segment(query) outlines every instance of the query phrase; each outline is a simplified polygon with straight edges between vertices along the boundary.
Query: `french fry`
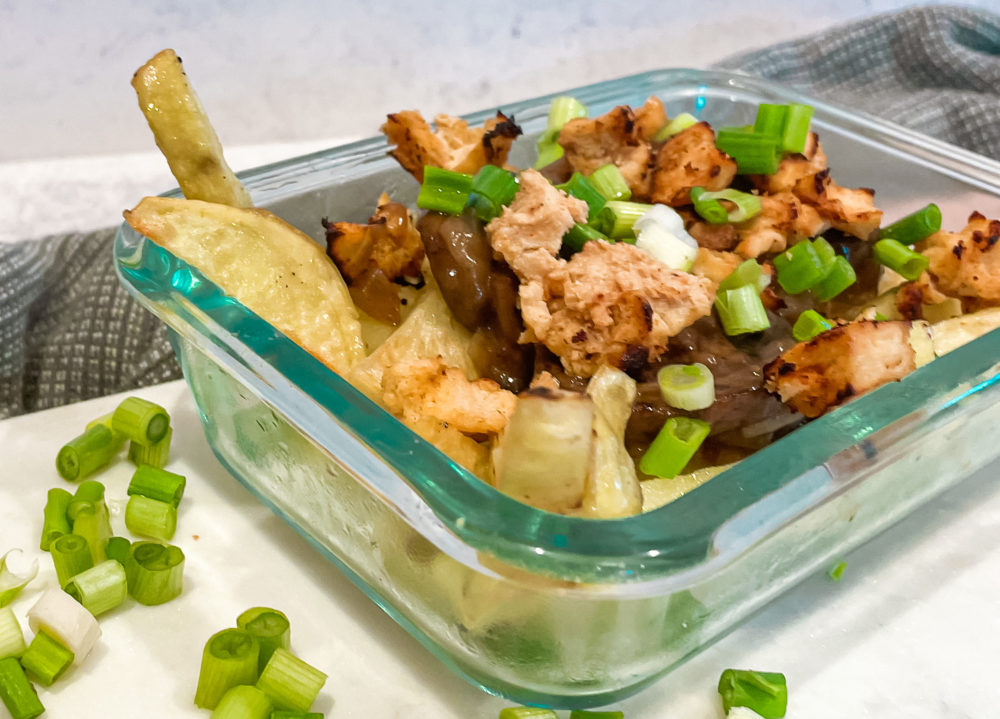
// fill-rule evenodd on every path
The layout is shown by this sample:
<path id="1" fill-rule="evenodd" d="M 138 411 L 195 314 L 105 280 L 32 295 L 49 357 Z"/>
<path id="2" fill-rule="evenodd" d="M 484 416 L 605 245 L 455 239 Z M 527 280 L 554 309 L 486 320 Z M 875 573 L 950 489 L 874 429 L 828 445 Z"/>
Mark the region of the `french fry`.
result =
<path id="1" fill-rule="evenodd" d="M 183 69 L 180 58 L 169 48 L 158 53 L 137 71 L 132 78 L 132 85 L 137 93 L 140 107 L 154 135 L 156 143 L 165 157 L 184 195 L 189 199 L 220 203 L 237 207 L 252 207 L 250 195 L 225 161 L 219 140 Z"/>
<path id="2" fill-rule="evenodd" d="M 237 208 L 215 203 L 159 197 L 146 197 L 133 210 L 124 212 L 125 220 L 136 230 L 200 270 L 206 277 L 338 373 L 344 376 L 364 355 L 359 317 L 343 279 L 322 248 L 309 237 L 266 210 Z"/>

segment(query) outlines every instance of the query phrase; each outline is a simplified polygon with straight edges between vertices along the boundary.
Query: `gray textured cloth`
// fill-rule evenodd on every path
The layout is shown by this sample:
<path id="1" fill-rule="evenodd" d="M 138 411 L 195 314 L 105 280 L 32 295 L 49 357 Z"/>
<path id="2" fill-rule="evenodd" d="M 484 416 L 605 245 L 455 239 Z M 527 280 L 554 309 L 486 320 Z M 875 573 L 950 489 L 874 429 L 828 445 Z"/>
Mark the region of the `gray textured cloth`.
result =
<path id="1" fill-rule="evenodd" d="M 116 281 L 111 264 L 112 229 L 86 235 L 59 236 L 0 247 L 0 418 L 148 385 L 180 376 L 160 323 L 134 303 Z M 871 18 L 802 39 L 730 58 L 719 65 L 770 78 L 822 98 L 877 115 L 995 158 L 1000 158 L 1000 16 L 977 10 L 937 6 Z"/>

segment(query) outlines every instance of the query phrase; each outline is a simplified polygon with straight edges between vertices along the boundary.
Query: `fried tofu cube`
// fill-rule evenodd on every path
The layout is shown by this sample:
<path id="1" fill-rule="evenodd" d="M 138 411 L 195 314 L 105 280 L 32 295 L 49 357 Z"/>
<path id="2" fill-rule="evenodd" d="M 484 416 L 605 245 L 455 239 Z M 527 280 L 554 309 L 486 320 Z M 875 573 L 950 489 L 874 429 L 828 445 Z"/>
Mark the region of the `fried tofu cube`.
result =
<path id="1" fill-rule="evenodd" d="M 657 154 L 652 179 L 651 197 L 653 202 L 676 206 L 690 204 L 690 190 L 694 187 L 704 187 L 712 192 L 727 188 L 736 176 L 737 164 L 735 160 L 715 146 L 715 133 L 705 121 L 694 125 L 673 136 L 662 146 Z"/>
<path id="2" fill-rule="evenodd" d="M 972 308 L 1000 305 L 1000 220 L 990 220 L 978 212 L 971 215 L 965 228 L 959 233 L 939 231 L 923 242 L 922 252 L 929 260 L 928 274 L 933 278 L 935 287 L 946 295 L 961 299 Z"/>
<path id="3" fill-rule="evenodd" d="M 560 132 L 558 141 L 565 151 L 564 156 L 573 170 L 589 175 L 601 166 L 611 163 L 618 167 L 634 196 L 643 197 L 648 195 L 649 166 L 652 155 L 650 143 L 642 137 L 642 126 L 638 124 L 636 115 L 630 107 L 623 105 L 614 108 L 604 115 L 594 118 L 576 118 L 567 122 Z"/>
<path id="4" fill-rule="evenodd" d="M 845 188 L 832 181 L 828 168 L 818 173 L 804 178 L 796 182 L 794 192 L 805 203 L 814 206 L 821 217 L 829 222 L 835 228 L 860 239 L 867 240 L 879 228 L 883 213 L 874 206 L 874 190 L 867 188 Z"/>

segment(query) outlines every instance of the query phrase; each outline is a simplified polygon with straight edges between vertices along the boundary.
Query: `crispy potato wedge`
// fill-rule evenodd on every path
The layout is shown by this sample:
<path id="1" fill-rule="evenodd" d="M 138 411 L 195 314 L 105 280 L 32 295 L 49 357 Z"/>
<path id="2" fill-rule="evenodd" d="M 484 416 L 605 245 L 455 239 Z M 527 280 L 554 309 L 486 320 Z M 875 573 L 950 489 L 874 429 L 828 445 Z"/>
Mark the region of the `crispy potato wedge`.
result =
<path id="1" fill-rule="evenodd" d="M 154 135 L 156 143 L 165 157 L 186 198 L 240 207 L 252 207 L 250 195 L 225 161 L 219 140 L 183 69 L 180 58 L 169 48 L 154 56 L 133 75 L 132 85 L 138 95 L 139 105 Z"/>
<path id="2" fill-rule="evenodd" d="M 161 197 L 146 197 L 133 210 L 124 212 L 125 219 L 132 227 L 201 271 L 206 277 L 338 373 L 346 374 L 364 355 L 359 317 L 342 277 L 319 245 L 306 235 L 266 210 L 235 208 L 221 204 Z"/>

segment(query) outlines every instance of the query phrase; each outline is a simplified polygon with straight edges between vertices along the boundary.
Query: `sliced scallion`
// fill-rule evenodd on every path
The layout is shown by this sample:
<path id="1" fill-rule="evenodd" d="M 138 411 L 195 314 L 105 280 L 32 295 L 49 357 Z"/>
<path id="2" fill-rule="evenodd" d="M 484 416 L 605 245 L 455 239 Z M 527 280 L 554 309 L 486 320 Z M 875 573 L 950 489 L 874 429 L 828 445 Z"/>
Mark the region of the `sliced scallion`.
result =
<path id="1" fill-rule="evenodd" d="M 204 648 L 198 682 L 193 702 L 201 708 L 214 709 L 226 693 L 234 686 L 252 684 L 258 679 L 258 670 L 259 643 L 252 634 L 243 629 L 229 628 L 220 631 L 210 637 Z"/>
<path id="2" fill-rule="evenodd" d="M 503 207 L 509 204 L 514 198 L 519 188 L 518 179 L 510 172 L 500 167 L 488 164 L 483 166 L 474 177 L 472 181 L 469 203 L 478 218 L 484 222 L 488 222 L 501 214 Z"/>
<path id="3" fill-rule="evenodd" d="M 115 430 L 113 426 L 113 412 L 87 422 L 84 430 L 88 430 L 96 425 L 102 425 L 112 431 L 114 441 L 118 451 L 123 447 L 127 437 L 123 434 Z"/>
<path id="4" fill-rule="evenodd" d="M 54 639 L 72 652 L 74 656 L 73 663 L 78 665 L 86 658 L 101 635 L 101 630 L 94 616 L 80 604 L 62 590 L 53 588 L 45 591 L 27 614 L 29 626 L 34 632 L 45 631 Z"/>
<path id="5" fill-rule="evenodd" d="M 679 113 L 662 127 L 657 132 L 653 137 L 654 142 L 662 142 L 694 125 L 698 123 L 698 119 L 689 113 Z"/>
<path id="6" fill-rule="evenodd" d="M 817 299 L 824 302 L 828 301 L 845 290 L 856 281 L 856 272 L 845 256 L 837 255 L 823 279 L 812 288 Z"/>
<path id="7" fill-rule="evenodd" d="M 744 285 L 738 288 L 718 292 L 714 305 L 725 333 L 729 336 L 733 336 L 762 331 L 771 326 L 756 286 L 752 285 Z"/>
<path id="8" fill-rule="evenodd" d="M 27 678 L 18 660 L 12 657 L 0 660 L 0 699 L 13 719 L 34 719 L 44 713 L 45 709 Z"/>
<path id="9" fill-rule="evenodd" d="M 20 548 L 13 548 L 0 556 L 0 607 L 4 607 L 9 603 L 20 593 L 23 588 L 37 576 L 38 568 L 38 560 L 34 558 L 24 574 L 17 574 L 8 567 L 8 557 L 15 553 L 22 554 Z"/>
<path id="10" fill-rule="evenodd" d="M 941 212 L 936 204 L 931 203 L 917 211 L 908 215 L 881 229 L 878 235 L 879 239 L 893 239 L 904 245 L 911 245 L 924 239 L 940 230 L 942 221 Z"/>
<path id="11" fill-rule="evenodd" d="M 423 178 L 417 200 L 417 206 L 423 209 L 441 212 L 450 215 L 460 215 L 467 204 L 472 188 L 473 176 L 433 166 L 425 166 Z"/>
<path id="12" fill-rule="evenodd" d="M 648 475 L 667 478 L 673 478 L 682 471 L 710 432 L 710 424 L 701 420 L 685 417 L 671 417 L 665 423 L 640 460 L 640 470 Z"/>
<path id="13" fill-rule="evenodd" d="M 809 309 L 801 313 L 793 326 L 792 330 L 793 338 L 799 342 L 809 341 L 820 334 L 832 328 L 834 324 L 814 310 Z"/>
<path id="14" fill-rule="evenodd" d="M 143 541 L 134 543 L 131 548 L 131 554 L 126 567 L 126 573 L 129 594 L 138 602 L 145 605 L 157 605 L 168 601 L 181 594 L 183 587 L 183 574 L 185 558 L 181 549 L 172 545 L 165 545 L 154 542 Z"/>
<path id="15" fill-rule="evenodd" d="M 170 425 L 169 415 L 164 408 L 156 404 L 137 397 L 129 397 L 122 401 L 112 415 L 112 428 L 132 441 L 144 444 L 150 444 L 158 442 L 165 436 Z"/>
<path id="16" fill-rule="evenodd" d="M 605 205 L 607 200 L 595 187 L 588 178 L 578 172 L 574 172 L 568 182 L 555 186 L 570 195 L 587 203 L 588 207 L 588 222 L 592 222 L 599 212 Z"/>
<path id="17" fill-rule="evenodd" d="M 74 576 L 94 566 L 93 557 L 87 539 L 74 533 L 59 536 L 50 547 L 50 551 L 60 587 L 64 587 Z"/>
<path id="18" fill-rule="evenodd" d="M 276 709 L 308 711 L 325 683 L 327 675 L 310 665 L 287 650 L 279 647 L 275 649 L 269 661 L 257 681 L 256 686 L 267 694 Z"/>
<path id="19" fill-rule="evenodd" d="M 714 375 L 704 364 L 695 363 L 688 365 L 677 364 L 662 366 L 657 373 L 657 380 L 663 397 L 667 404 L 680 410 L 693 411 L 704 409 L 712 405 L 715 399 Z"/>
<path id="20" fill-rule="evenodd" d="M 127 597 L 127 580 L 124 567 L 113 559 L 108 559 L 73 576 L 65 586 L 65 592 L 75 599 L 96 617 L 120 605 Z"/>
<path id="21" fill-rule="evenodd" d="M 285 614 L 275 609 L 264 607 L 254 607 L 243 612 L 237 619 L 237 627 L 248 631 L 256 637 L 260 645 L 259 662 L 259 671 L 263 670 L 276 648 L 288 649 L 290 645 L 290 624 Z"/>
<path id="22" fill-rule="evenodd" d="M 570 719 L 624 719 L 624 712 L 620 711 L 600 711 L 578 710 L 572 710 L 570 713 Z"/>
<path id="23" fill-rule="evenodd" d="M 803 292 L 822 280 L 829 268 L 811 243 L 807 241 L 803 241 L 774 257 L 773 261 L 779 285 L 789 294 L 797 294 Z"/>
<path id="24" fill-rule="evenodd" d="M 591 184 L 606 200 L 616 200 L 627 201 L 631 199 L 631 191 L 628 184 L 617 165 L 609 163 L 594 170 L 589 177 Z"/>
<path id="25" fill-rule="evenodd" d="M 283 710 L 276 710 L 271 713 L 270 719 L 323 719 L 323 714 L 318 712 L 303 712 Z"/>
<path id="26" fill-rule="evenodd" d="M 758 293 L 763 291 L 770 283 L 770 275 L 764 272 L 762 267 L 756 260 L 748 259 L 743 262 L 719 284 L 718 291 L 721 292 L 732 289 L 736 289 L 745 285 L 751 285 L 757 288 Z"/>
<path id="27" fill-rule="evenodd" d="M 810 124 L 814 111 L 812 106 L 796 103 L 791 103 L 786 106 L 785 122 L 780 135 L 780 147 L 785 152 L 800 153 L 804 151 L 809 132 Z"/>
<path id="28" fill-rule="evenodd" d="M 211 714 L 210 719 L 273 719 L 274 715 L 271 703 L 265 693 L 253 686 L 247 685 L 238 685 L 230 688 L 222 697 Z"/>
<path id="29" fill-rule="evenodd" d="M 562 240 L 563 246 L 573 252 L 578 252 L 582 250 L 585 243 L 589 241 L 600 240 L 611 242 L 612 240 L 599 231 L 588 225 L 577 223 L 565 233 Z"/>
<path id="30" fill-rule="evenodd" d="M 82 508 L 91 507 L 104 500 L 105 488 L 101 482 L 94 480 L 85 480 L 79 484 L 67 508 L 67 515 L 71 522 L 75 520 Z"/>
<path id="31" fill-rule="evenodd" d="M 140 466 L 134 473 L 127 489 L 128 496 L 139 495 L 170 504 L 176 508 L 179 504 L 184 492 L 186 481 L 184 476 L 151 466 Z"/>
<path id="32" fill-rule="evenodd" d="M 32 677 L 45 686 L 50 686 L 72 665 L 74 658 L 74 653 L 43 630 L 37 632 L 21 659 L 21 665 Z"/>
<path id="33" fill-rule="evenodd" d="M 737 172 L 741 174 L 775 174 L 780 161 L 780 140 L 774 136 L 762 134 L 740 128 L 721 128 L 716 134 L 716 147 L 729 155 L 737 162 Z"/>
<path id="34" fill-rule="evenodd" d="M 588 113 L 587 107 L 572 97 L 564 96 L 555 98 L 550 105 L 546 129 L 539 137 L 537 142 L 538 152 L 538 157 L 534 165 L 535 169 L 542 169 L 563 157 L 564 151 L 558 142 L 560 131 L 567 122 L 578 117 L 586 117 Z"/>
<path id="35" fill-rule="evenodd" d="M 607 236 L 616 239 L 620 239 L 633 234 L 633 226 L 636 221 L 650 210 L 652 205 L 642 203 L 619 201 L 607 201 L 596 217 L 590 224 Z"/>
<path id="36" fill-rule="evenodd" d="M 96 504 L 85 504 L 80 506 L 72 525 L 74 534 L 84 537 L 87 541 L 92 557 L 93 565 L 106 560 L 105 547 L 108 539 L 112 536 L 112 532 L 107 508 L 103 500 Z"/>
<path id="37" fill-rule="evenodd" d="M 169 460 L 170 448 L 172 437 L 172 427 L 169 427 L 164 437 L 155 443 L 145 444 L 134 442 L 129 442 L 128 457 L 129 461 L 138 466 L 145 465 L 161 468 L 165 466 Z"/>
<path id="38" fill-rule="evenodd" d="M 0 608 L 0 659 L 11 657 L 19 657 L 26 650 L 26 645 L 21 627 L 11 608 L 9 606 Z"/>
<path id="39" fill-rule="evenodd" d="M 730 708 L 737 706 L 747 707 L 766 719 L 780 719 L 785 716 L 787 705 L 787 684 L 783 674 L 742 670 L 726 669 L 721 675 L 718 688 L 722 701 L 724 712 L 729 712 Z"/>
<path id="40" fill-rule="evenodd" d="M 57 471 L 62 478 L 68 481 L 75 481 L 90 475 L 107 465 L 119 451 L 120 445 L 116 442 L 113 432 L 102 424 L 97 424 L 63 446 L 57 455 L 56 462 Z"/>
<path id="41" fill-rule="evenodd" d="M 761 201 L 759 196 L 729 188 L 715 192 L 709 192 L 699 187 L 691 189 L 691 197 L 696 212 L 712 224 L 739 223 L 751 218 L 760 213 L 761 209 Z M 719 201 L 724 200 L 735 205 L 735 209 L 727 210 Z"/>
<path id="42" fill-rule="evenodd" d="M 173 536 L 176 530 L 177 516 L 177 508 L 172 504 L 136 494 L 129 497 L 125 512 L 125 526 L 134 534 L 169 541 Z"/>
<path id="43" fill-rule="evenodd" d="M 124 567 L 126 566 L 130 555 L 131 547 L 131 541 L 125 537 L 115 536 L 111 536 L 108 540 L 105 546 L 105 553 L 108 559 L 116 561 Z"/>
<path id="44" fill-rule="evenodd" d="M 697 243 L 684 231 L 672 231 L 659 224 L 647 224 L 638 231 L 635 243 L 636 247 L 646 252 L 669 268 L 686 272 L 690 270 L 697 256 L 698 248 Z"/>
<path id="45" fill-rule="evenodd" d="M 929 260 L 926 256 L 912 250 L 894 239 L 881 239 L 874 244 L 873 249 L 874 256 L 879 263 L 890 268 L 908 280 L 913 281 L 917 280 L 929 265 Z"/>
<path id="46" fill-rule="evenodd" d="M 73 497 L 67 490 L 60 488 L 53 488 L 48 491 L 47 501 L 43 511 L 43 525 L 40 543 L 40 548 L 47 552 L 54 539 L 64 534 L 69 534 L 71 530 L 67 512 L 70 503 Z"/>
<path id="47" fill-rule="evenodd" d="M 554 710 L 538 707 L 519 706 L 517 707 L 506 707 L 500 711 L 498 719 L 557 719 L 558 716 Z"/>
<path id="48" fill-rule="evenodd" d="M 840 561 L 828 571 L 828 576 L 834 581 L 841 581 L 847 566 L 846 561 Z"/>
<path id="49" fill-rule="evenodd" d="M 757 133 L 774 137 L 780 137 L 785 127 L 788 110 L 788 105 L 765 103 L 760 103 L 758 106 L 753 131 Z"/>

